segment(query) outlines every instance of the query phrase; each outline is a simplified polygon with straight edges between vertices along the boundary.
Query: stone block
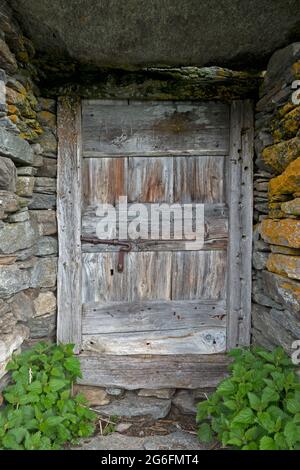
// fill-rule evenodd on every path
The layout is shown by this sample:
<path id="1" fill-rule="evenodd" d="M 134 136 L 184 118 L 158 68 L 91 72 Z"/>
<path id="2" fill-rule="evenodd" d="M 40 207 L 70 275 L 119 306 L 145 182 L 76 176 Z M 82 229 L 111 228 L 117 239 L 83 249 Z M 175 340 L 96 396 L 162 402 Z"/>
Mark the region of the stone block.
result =
<path id="1" fill-rule="evenodd" d="M 42 236 L 52 235 L 57 233 L 57 225 L 56 212 L 53 210 L 30 210 L 30 215 L 37 225 L 39 230 L 39 234 Z"/>
<path id="2" fill-rule="evenodd" d="M 18 176 L 17 181 L 16 187 L 16 191 L 17 195 L 24 197 L 31 197 L 32 195 L 35 181 L 35 178 L 31 176 Z"/>
<path id="3" fill-rule="evenodd" d="M 49 292 L 40 292 L 37 297 L 33 300 L 34 310 L 34 316 L 36 317 L 49 314 L 55 312 L 56 310 L 56 298 L 53 292 L 51 291 L 47 291 Z"/>
<path id="4" fill-rule="evenodd" d="M 273 245 L 278 245 L 287 246 L 293 248 L 300 248 L 300 220 L 292 219 L 284 219 L 278 220 L 268 219 L 264 219 L 261 224 L 261 230 L 260 228 L 261 235 L 265 242 L 267 242 Z"/>
<path id="5" fill-rule="evenodd" d="M 6 157 L 11 158 L 15 162 L 22 165 L 32 165 L 34 156 L 32 149 L 28 142 L 19 137 L 15 135 L 3 128 L 0 128 L 0 155 Z"/>
<path id="6" fill-rule="evenodd" d="M 295 193 L 299 191 L 300 185 L 300 156 L 296 160 L 289 164 L 285 171 L 280 175 L 275 178 L 271 179 L 269 183 L 269 197 L 271 201 L 281 200 L 280 195 L 290 195 Z M 299 149 L 299 156 L 300 154 L 300 147 Z"/>
<path id="7" fill-rule="evenodd" d="M 0 157 L 0 189 L 15 192 L 16 188 L 16 168 L 12 160 L 8 158 L 4 157 Z"/>
<path id="8" fill-rule="evenodd" d="M 0 253 L 6 254 L 10 254 L 20 250 L 26 249 L 34 245 L 38 238 L 39 234 L 37 225 L 32 220 L 28 220 L 24 222 L 22 222 L 5 224 L 3 228 L 0 231 Z"/>
<path id="9" fill-rule="evenodd" d="M 58 239 L 50 236 L 45 236 L 47 237 L 41 237 L 37 242 L 35 246 L 35 255 L 38 256 L 43 256 L 56 255 L 58 252 Z"/>
<path id="10" fill-rule="evenodd" d="M 1 336 L 0 341 L 0 378 L 5 374 L 5 367 L 11 356 L 13 352 L 19 349 L 22 344 L 29 336 L 29 332 L 28 328 L 24 325 L 19 324 L 15 326 L 14 331 L 8 334 Z"/>
<path id="11" fill-rule="evenodd" d="M 285 214 L 289 215 L 300 216 L 300 198 L 295 198 L 295 199 L 285 202 L 281 204 L 281 209 Z"/>
<path id="12" fill-rule="evenodd" d="M 43 338 L 48 339 L 52 339 L 55 337 L 56 329 L 56 312 L 54 312 L 49 314 L 32 318 L 28 323 L 28 326 L 30 330 L 30 339 L 39 339 Z"/>
<path id="13" fill-rule="evenodd" d="M 27 289 L 26 291 L 19 292 L 13 296 L 8 300 L 8 304 L 15 317 L 17 321 L 26 322 L 32 318 L 34 314 L 34 306 L 32 297 Z"/>
<path id="14" fill-rule="evenodd" d="M 35 168 L 31 166 L 25 167 L 27 166 L 22 166 L 24 167 L 18 167 L 17 170 L 17 175 L 20 176 L 34 176 L 36 175 L 38 170 Z"/>
<path id="15" fill-rule="evenodd" d="M 37 177 L 36 176 L 35 181 L 34 191 L 37 193 L 51 194 L 55 194 L 56 192 L 56 180 L 55 178 L 41 177 Z"/>
<path id="16" fill-rule="evenodd" d="M 269 256 L 267 263 L 267 269 L 270 271 L 280 275 L 284 275 L 288 277 L 288 278 L 300 280 L 300 257 L 298 256 L 285 255 L 272 253 Z"/>
<path id="17" fill-rule="evenodd" d="M 52 134 L 51 130 L 47 130 L 39 137 L 38 142 L 41 146 L 43 149 L 43 155 L 47 156 L 48 155 L 52 156 L 56 156 L 57 152 L 57 140 L 53 133 Z"/>
<path id="18" fill-rule="evenodd" d="M 44 157 L 43 160 L 43 165 L 38 169 L 37 176 L 43 177 L 56 178 L 57 172 L 57 160 L 53 158 Z"/>
<path id="19" fill-rule="evenodd" d="M 16 59 L 14 55 L 10 50 L 8 46 L 3 39 L 0 38 L 0 68 L 4 69 L 7 73 L 13 74 L 17 71 L 17 67 L 18 68 Z"/>
<path id="20" fill-rule="evenodd" d="M 54 194 L 46 194 L 38 193 L 34 192 L 30 203 L 29 205 L 29 209 L 54 209 L 56 206 L 56 195 Z"/>
<path id="21" fill-rule="evenodd" d="M 279 174 L 285 170 L 290 163 L 297 159 L 300 155 L 300 138 L 296 136 L 292 139 L 274 144 L 265 148 L 262 153 L 262 159 L 267 167 L 273 172 Z"/>
<path id="22" fill-rule="evenodd" d="M 56 283 L 57 265 L 57 257 L 50 257 L 48 258 L 39 258 L 35 264 L 32 271 L 31 275 L 30 286 L 34 288 L 50 288 L 55 287 Z"/>
<path id="23" fill-rule="evenodd" d="M 99 387 L 88 386 L 82 385 L 74 385 L 73 390 L 74 395 L 77 395 L 79 393 L 83 394 L 87 400 L 89 405 L 92 406 L 101 406 L 106 405 L 110 403 L 110 399 L 108 395 L 105 390 L 104 390 Z"/>

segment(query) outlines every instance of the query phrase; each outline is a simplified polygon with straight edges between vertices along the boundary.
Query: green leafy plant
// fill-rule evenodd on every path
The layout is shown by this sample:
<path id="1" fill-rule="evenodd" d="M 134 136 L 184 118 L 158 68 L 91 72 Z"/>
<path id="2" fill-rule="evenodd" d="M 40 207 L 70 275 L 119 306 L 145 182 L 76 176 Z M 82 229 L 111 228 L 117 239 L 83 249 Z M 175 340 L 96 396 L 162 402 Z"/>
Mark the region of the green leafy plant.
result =
<path id="1" fill-rule="evenodd" d="M 82 395 L 72 396 L 72 386 L 77 377 L 81 377 L 79 360 L 73 354 L 73 345 L 53 345 L 45 343 L 38 343 L 33 348 L 13 357 L 7 366 L 7 370 L 11 371 L 13 383 L 5 388 L 3 394 L 6 404 L 0 415 L 0 449 L 29 450 L 54 450 L 59 449 L 67 442 L 75 443 L 78 438 L 87 437 L 93 433 L 94 429 L 95 414 L 86 405 L 86 400 Z"/>
<path id="2" fill-rule="evenodd" d="M 235 349 L 228 354 L 233 357 L 233 361 L 229 366 L 231 373 L 230 377 L 221 382 L 217 389 L 209 399 L 198 404 L 197 420 L 200 424 L 197 435 L 202 442 L 211 442 L 214 437 L 225 446 L 246 450 L 300 450 L 300 382 L 295 370 L 295 366 L 281 347 L 271 352 L 258 348 L 250 350 Z"/>

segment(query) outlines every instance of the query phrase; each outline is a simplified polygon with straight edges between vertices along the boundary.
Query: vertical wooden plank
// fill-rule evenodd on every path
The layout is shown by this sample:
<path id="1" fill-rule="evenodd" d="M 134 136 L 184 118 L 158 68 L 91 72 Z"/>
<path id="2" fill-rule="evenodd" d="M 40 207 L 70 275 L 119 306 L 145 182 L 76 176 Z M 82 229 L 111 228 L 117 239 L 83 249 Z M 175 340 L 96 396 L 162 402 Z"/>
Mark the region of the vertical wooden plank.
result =
<path id="1" fill-rule="evenodd" d="M 234 101 L 231 106 L 230 119 L 230 146 L 228 164 L 228 177 L 227 196 L 229 208 L 229 233 L 228 258 L 227 311 L 227 349 L 238 347 L 239 323 L 241 304 L 240 265 L 241 266 L 240 238 L 241 234 L 240 206 L 241 190 L 241 139 L 242 111 L 243 105 L 241 101 Z"/>
<path id="2" fill-rule="evenodd" d="M 173 203 L 173 157 L 129 157 L 128 168 L 128 201 L 143 203 L 149 202 L 158 203 L 160 202 Z"/>
<path id="3" fill-rule="evenodd" d="M 82 163 L 82 178 L 83 200 L 83 207 L 86 207 L 90 205 L 95 206 L 102 203 L 111 204 L 117 204 L 119 197 L 127 194 L 127 158 L 85 158 Z"/>
<path id="4" fill-rule="evenodd" d="M 224 202 L 224 195 L 223 186 L 225 157 L 221 156 L 192 156 L 188 157 L 174 157 L 174 202 L 187 203 L 220 203 Z"/>
<path id="5" fill-rule="evenodd" d="M 74 343 L 76 352 L 80 351 L 81 337 L 82 304 L 81 295 L 81 244 L 80 240 L 81 220 L 81 113 L 80 100 L 76 98 L 61 97 L 58 102 L 58 140 L 59 144 L 58 155 L 57 184 L 57 208 L 59 253 L 57 291 L 58 312 L 57 333 L 57 341 L 63 343 Z"/>
<path id="6" fill-rule="evenodd" d="M 231 104 L 230 135 L 230 151 L 228 165 L 228 181 L 227 194 L 229 209 L 229 231 L 228 264 L 227 305 L 228 310 L 227 321 L 227 350 L 239 346 L 246 346 L 250 344 L 251 304 L 251 269 L 253 204 L 252 199 L 253 151 L 253 116 L 252 105 L 250 101 L 236 101 Z"/>
<path id="7" fill-rule="evenodd" d="M 253 142 L 254 138 L 253 117 L 253 103 L 249 100 L 245 100 L 243 108 L 243 122 L 241 143 L 242 145 L 242 159 L 241 163 L 242 167 L 241 173 L 242 177 L 241 188 L 241 223 L 242 227 L 241 240 L 241 316 L 239 328 L 239 346 L 248 346 L 250 343 L 251 319 L 251 301 L 252 279 L 252 243 L 253 209 Z"/>

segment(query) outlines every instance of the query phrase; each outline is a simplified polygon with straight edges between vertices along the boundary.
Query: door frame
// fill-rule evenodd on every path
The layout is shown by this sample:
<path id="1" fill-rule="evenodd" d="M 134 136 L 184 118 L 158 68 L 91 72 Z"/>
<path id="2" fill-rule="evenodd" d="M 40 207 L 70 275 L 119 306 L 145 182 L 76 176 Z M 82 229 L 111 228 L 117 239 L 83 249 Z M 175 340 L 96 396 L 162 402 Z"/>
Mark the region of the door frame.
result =
<path id="1" fill-rule="evenodd" d="M 251 100 L 235 100 L 230 103 L 230 146 L 227 161 L 226 187 L 229 212 L 229 224 L 227 286 L 227 350 L 240 346 L 249 346 L 251 331 L 251 296 L 252 262 L 253 200 L 253 140 L 254 136 L 253 123 L 253 104 Z M 62 343 L 74 343 L 76 354 L 81 351 L 82 312 L 81 289 L 82 278 L 81 267 L 81 196 L 82 192 L 81 169 L 82 150 L 81 145 L 81 98 L 64 96 L 58 98 L 57 124 L 58 140 L 57 187 L 57 211 L 59 252 L 57 282 L 57 306 L 58 310 L 57 327 L 57 342 Z"/>

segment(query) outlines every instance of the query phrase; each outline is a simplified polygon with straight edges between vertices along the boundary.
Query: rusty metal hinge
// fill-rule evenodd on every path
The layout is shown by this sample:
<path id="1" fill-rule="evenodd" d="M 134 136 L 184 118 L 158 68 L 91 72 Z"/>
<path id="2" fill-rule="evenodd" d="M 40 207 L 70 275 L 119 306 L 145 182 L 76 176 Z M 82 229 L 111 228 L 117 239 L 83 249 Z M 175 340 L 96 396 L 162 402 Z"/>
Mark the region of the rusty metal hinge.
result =
<path id="1" fill-rule="evenodd" d="M 124 270 L 124 261 L 125 253 L 127 253 L 131 251 L 132 247 L 131 243 L 127 241 L 111 240 L 101 240 L 97 238 L 87 237 L 81 237 L 81 241 L 82 241 L 96 245 L 99 244 L 104 244 L 109 245 L 120 246 L 120 248 L 118 254 L 118 262 L 117 271 L 121 274 Z"/>

